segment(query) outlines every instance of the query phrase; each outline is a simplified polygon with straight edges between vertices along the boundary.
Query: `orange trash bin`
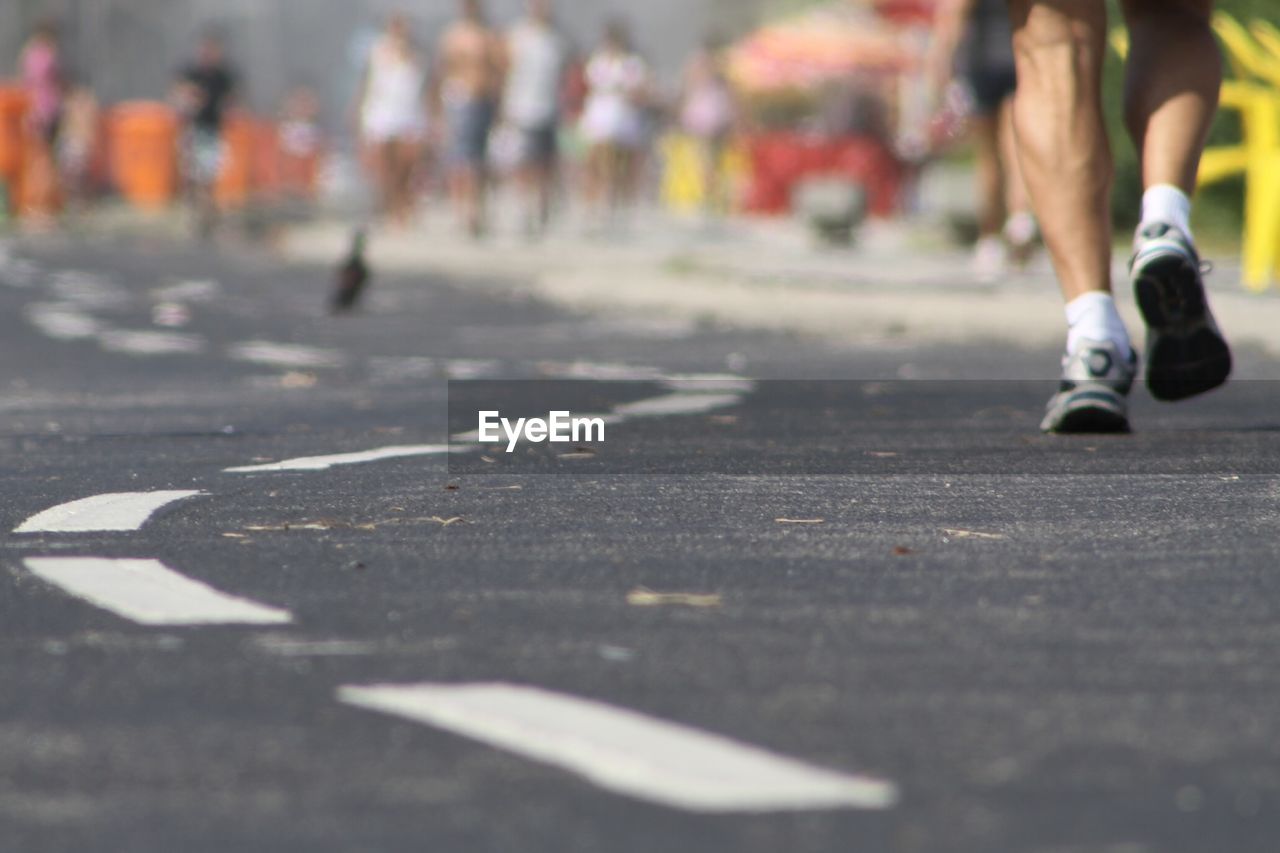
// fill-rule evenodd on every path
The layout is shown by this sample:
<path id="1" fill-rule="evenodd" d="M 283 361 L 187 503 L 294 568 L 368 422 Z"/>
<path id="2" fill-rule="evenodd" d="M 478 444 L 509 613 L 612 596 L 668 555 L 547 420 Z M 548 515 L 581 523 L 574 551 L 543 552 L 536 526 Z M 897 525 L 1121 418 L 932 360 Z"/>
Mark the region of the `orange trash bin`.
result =
<path id="1" fill-rule="evenodd" d="M 13 85 L 0 85 L 0 181 L 3 185 L 11 210 L 16 211 L 22 193 L 21 184 L 26 140 L 25 119 L 28 106 L 28 97 L 21 87 Z"/>
<path id="2" fill-rule="evenodd" d="M 176 199 L 178 189 L 179 121 L 173 111 L 165 104 L 150 102 L 134 102 L 120 105 L 113 111 L 109 146 L 112 172 L 116 186 L 127 200 L 138 207 L 154 210 L 168 207 Z"/>
<path id="3" fill-rule="evenodd" d="M 254 183 L 256 124 L 252 118 L 243 114 L 229 116 L 223 130 L 224 159 L 215 190 L 216 201 L 225 209 L 234 209 L 242 207 L 248 202 Z"/>

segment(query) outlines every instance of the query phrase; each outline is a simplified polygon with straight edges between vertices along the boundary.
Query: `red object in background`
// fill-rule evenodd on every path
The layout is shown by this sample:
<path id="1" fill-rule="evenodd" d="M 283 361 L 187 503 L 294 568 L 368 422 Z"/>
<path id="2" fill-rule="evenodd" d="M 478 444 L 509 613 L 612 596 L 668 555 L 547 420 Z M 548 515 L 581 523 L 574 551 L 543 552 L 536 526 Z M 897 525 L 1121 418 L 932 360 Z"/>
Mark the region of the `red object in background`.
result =
<path id="1" fill-rule="evenodd" d="M 897 212 L 904 170 L 894 154 L 878 141 L 865 137 L 849 137 L 833 139 L 816 138 L 792 133 L 773 133 L 754 137 L 748 143 L 752 168 L 751 184 L 747 194 L 746 209 L 754 213 L 778 215 L 790 212 L 793 192 L 799 183 L 808 178 L 828 176 L 846 178 L 863 187 L 868 196 L 869 211 L 873 216 L 888 217 Z"/>
<path id="2" fill-rule="evenodd" d="M 250 117 L 241 113 L 228 118 L 223 130 L 223 161 L 215 189 L 215 196 L 219 205 L 225 208 L 241 208 L 248 202 L 254 181 L 255 141 L 255 121 Z"/>
<path id="3" fill-rule="evenodd" d="M 24 126 L 28 102 L 28 97 L 19 85 L 0 86 L 0 180 L 9 186 L 11 194 L 21 179 L 25 131 Z"/>
<path id="4" fill-rule="evenodd" d="M 899 23 L 914 24 L 930 24 L 935 20 L 937 3 L 933 0 L 875 0 L 876 11 L 883 17 Z"/>

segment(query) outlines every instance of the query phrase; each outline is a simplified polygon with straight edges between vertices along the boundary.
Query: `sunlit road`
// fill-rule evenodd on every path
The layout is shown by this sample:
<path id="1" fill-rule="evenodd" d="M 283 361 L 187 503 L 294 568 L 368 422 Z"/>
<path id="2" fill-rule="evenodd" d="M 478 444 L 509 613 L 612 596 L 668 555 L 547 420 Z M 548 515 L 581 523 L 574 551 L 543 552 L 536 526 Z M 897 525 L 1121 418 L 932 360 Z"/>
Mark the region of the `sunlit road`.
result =
<path id="1" fill-rule="evenodd" d="M 284 267 L 250 250 L 212 254 L 136 245 L 87 247 L 15 246 L 0 271 L 0 850 L 37 851 L 647 851 L 1274 851 L 1280 828 L 1280 408 L 1268 382 L 1242 381 L 1215 398 L 1174 410 L 1139 399 L 1136 436 L 1063 441 L 1035 433 L 1049 383 L 1001 383 L 1037 359 L 1051 378 L 1054 354 L 972 349 L 847 349 L 672 320 L 568 316 L 548 306 L 431 279 L 378 279 L 366 311 L 339 319 L 325 315 L 329 271 Z M 612 421 L 603 447 L 542 449 L 524 468 L 500 452 L 453 453 L 446 379 L 573 379 Z M 1246 376 L 1280 375 L 1256 354 L 1242 354 Z"/>

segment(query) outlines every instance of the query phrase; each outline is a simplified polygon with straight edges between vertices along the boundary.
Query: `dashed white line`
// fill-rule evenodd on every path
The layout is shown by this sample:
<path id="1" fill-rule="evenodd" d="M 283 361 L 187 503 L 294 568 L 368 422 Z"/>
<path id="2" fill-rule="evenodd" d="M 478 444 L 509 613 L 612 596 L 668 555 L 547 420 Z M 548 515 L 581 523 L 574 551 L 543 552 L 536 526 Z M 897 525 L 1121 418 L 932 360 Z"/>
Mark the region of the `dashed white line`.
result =
<path id="1" fill-rule="evenodd" d="M 30 517 L 13 531 L 20 534 L 39 533 L 116 532 L 140 530 L 155 512 L 172 503 L 205 494 L 199 491 L 156 491 L 102 494 L 58 505 Z"/>
<path id="2" fill-rule="evenodd" d="M 239 467 L 225 469 L 224 473 L 235 473 L 306 472 L 323 471 L 334 467 L 374 462 L 398 458 L 447 454 L 451 452 L 450 445 L 419 445 L 415 446 L 395 446 L 360 452 L 323 456 L 297 458 L 274 463 Z"/>
<path id="3" fill-rule="evenodd" d="M 794 811 L 847 808 L 884 809 L 894 806 L 898 792 L 891 782 L 816 767 L 723 737 L 597 702 L 529 687 L 499 684 L 459 685 L 420 684 L 341 687 L 337 698 L 347 704 L 427 724 L 576 773 L 606 790 L 676 808 L 709 813 Z"/>
<path id="4" fill-rule="evenodd" d="M 195 335 L 145 330 L 134 331 L 124 330 L 105 331 L 98 335 L 100 343 L 104 350 L 136 355 L 198 354 L 204 352 L 206 344 L 202 337 Z"/>
<path id="5" fill-rule="evenodd" d="M 157 560 L 75 557 L 71 558 L 28 558 L 23 563 L 32 574 L 74 596 L 137 623 L 152 626 L 180 626 L 234 624 L 277 625 L 292 623 L 292 615 L 287 611 L 228 595 L 173 571 Z"/>
<path id="6" fill-rule="evenodd" d="M 51 339 L 62 341 L 73 341 L 91 339 L 99 333 L 102 325 L 91 316 L 74 307 L 59 303 L 37 303 L 28 307 L 26 315 L 30 323 L 39 331 Z"/>
<path id="7" fill-rule="evenodd" d="M 735 393 L 698 394 L 693 393 L 675 393 L 621 405 L 614 407 L 614 413 L 623 418 L 659 417 L 701 414 L 736 405 L 742 401 L 744 395 Z"/>
<path id="8" fill-rule="evenodd" d="M 338 368 L 345 364 L 344 356 L 336 351 L 301 345 L 276 343 L 265 341 L 251 341 L 232 345 L 227 354 L 234 360 L 275 367 L 296 368 Z"/>

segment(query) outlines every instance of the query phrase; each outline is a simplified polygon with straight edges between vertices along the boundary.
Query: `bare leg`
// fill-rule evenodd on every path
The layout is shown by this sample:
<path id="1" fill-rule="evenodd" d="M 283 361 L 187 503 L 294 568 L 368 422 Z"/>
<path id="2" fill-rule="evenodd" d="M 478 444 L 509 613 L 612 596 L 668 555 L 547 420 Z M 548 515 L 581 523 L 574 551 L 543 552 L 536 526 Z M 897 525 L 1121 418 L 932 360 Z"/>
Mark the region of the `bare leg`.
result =
<path id="1" fill-rule="evenodd" d="M 1112 223 L 1109 203 L 1114 171 L 1100 100 L 1102 68 L 1106 47 L 1106 9 L 1103 0 L 1010 0 L 1019 85 L 1015 106 L 1015 122 L 1026 183 L 1066 300 L 1070 301 L 1087 292 L 1110 292 Z"/>
<path id="2" fill-rule="evenodd" d="M 1126 71 L 1126 124 L 1141 157 L 1144 186 L 1173 185 L 1190 195 L 1194 192 L 1200 158 L 1216 112 L 1223 73 L 1221 55 L 1209 24 L 1214 0 L 1124 0 L 1123 6 L 1131 37 L 1131 51 Z"/>
<path id="3" fill-rule="evenodd" d="M 1002 106 L 1000 113 L 1000 146 L 1004 175 L 1005 208 L 1008 215 L 1031 213 L 1031 205 L 1018 152 L 1017 136 L 1014 126 L 1013 98 L 1009 98 Z"/>
<path id="4" fill-rule="evenodd" d="M 982 115 L 974 120 L 974 135 L 977 154 L 977 176 L 979 195 L 979 232 L 981 237 L 996 237 L 1000 235 L 1005 218 L 1005 193 L 1006 175 L 1002 161 L 998 118 L 993 115 Z"/>

